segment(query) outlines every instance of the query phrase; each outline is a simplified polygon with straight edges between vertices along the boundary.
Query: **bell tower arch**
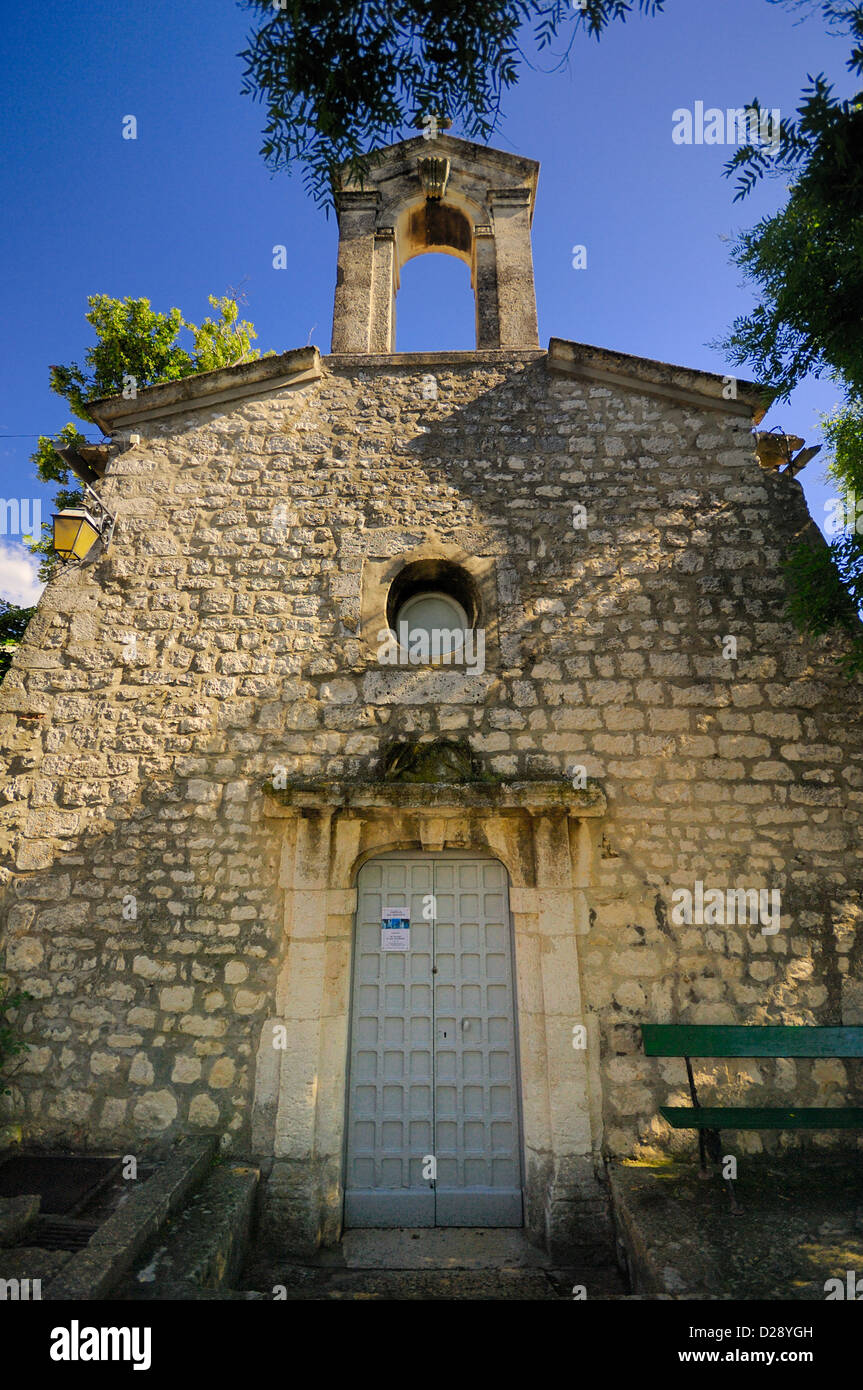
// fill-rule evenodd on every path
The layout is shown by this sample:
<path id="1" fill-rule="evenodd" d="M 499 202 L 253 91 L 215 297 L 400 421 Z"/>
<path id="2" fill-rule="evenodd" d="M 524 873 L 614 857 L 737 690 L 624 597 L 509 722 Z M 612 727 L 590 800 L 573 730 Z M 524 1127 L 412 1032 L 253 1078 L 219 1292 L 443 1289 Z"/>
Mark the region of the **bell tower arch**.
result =
<path id="1" fill-rule="evenodd" d="M 428 140 L 424 134 L 378 151 L 363 187 L 347 178 L 335 196 L 340 234 L 331 353 L 392 354 L 395 350 L 396 299 L 402 266 L 414 256 L 437 251 L 462 259 L 469 267 L 476 306 L 476 349 L 535 349 L 539 347 L 531 240 L 531 228 L 539 163 L 442 134 Z"/>

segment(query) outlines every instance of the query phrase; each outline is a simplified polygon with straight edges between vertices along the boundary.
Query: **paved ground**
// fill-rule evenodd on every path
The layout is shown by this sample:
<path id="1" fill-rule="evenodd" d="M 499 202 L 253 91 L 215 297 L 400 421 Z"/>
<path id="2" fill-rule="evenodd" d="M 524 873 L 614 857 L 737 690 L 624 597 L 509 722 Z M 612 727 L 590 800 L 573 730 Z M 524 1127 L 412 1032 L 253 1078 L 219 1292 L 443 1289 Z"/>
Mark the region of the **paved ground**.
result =
<path id="1" fill-rule="evenodd" d="M 585 1249 L 577 1266 L 562 1267 L 552 1263 L 547 1255 L 529 1244 L 522 1231 L 491 1229 L 399 1229 L 387 1230 L 358 1230 L 347 1232 L 339 1247 L 322 1251 L 306 1264 L 281 1260 L 271 1246 L 258 1245 L 247 1264 L 241 1284 L 247 1290 L 268 1291 L 281 1287 L 289 1300 L 572 1300 L 575 1288 L 590 1300 L 625 1296 L 626 1288 L 608 1247 Z"/>
<path id="2" fill-rule="evenodd" d="M 740 1158 L 736 1189 L 739 1212 L 733 1215 L 724 1183 L 716 1175 L 705 1181 L 699 1178 L 697 1162 L 623 1163 L 612 1168 L 611 1179 L 617 1213 L 633 1255 L 634 1287 L 649 1297 L 666 1296 L 678 1299 L 825 1300 L 832 1279 L 848 1287 L 848 1275 L 860 1280 L 860 1298 L 863 1291 L 863 1154 L 847 1151 L 843 1153 L 790 1150 L 779 1156 Z"/>
<path id="3" fill-rule="evenodd" d="M 641 1299 L 775 1301 L 863 1299 L 863 1165 L 860 1151 L 789 1150 L 778 1156 L 741 1156 L 736 1190 L 739 1212 L 732 1212 L 724 1184 L 717 1175 L 702 1181 L 696 1162 L 628 1162 L 613 1166 L 610 1176 L 617 1219 L 630 1259 L 632 1289 L 616 1266 L 611 1243 L 583 1248 L 564 1266 L 530 1244 L 521 1230 L 436 1228 L 348 1231 L 340 1245 L 304 1260 L 285 1257 L 275 1230 L 265 1227 L 256 1234 L 241 1274 L 216 1290 L 200 1286 L 212 1282 L 196 1265 L 175 1278 L 166 1264 L 155 1279 L 118 1292 L 119 1297 L 287 1300 L 401 1300 L 548 1301 Z M 63 1267 L 91 1252 L 80 1218 L 38 1216 L 21 1230 L 21 1198 L 0 1201 L 0 1247 L 0 1279 L 41 1279 L 46 1290 Z M 210 1217 L 215 1212 L 206 1186 L 184 1214 L 190 1217 L 196 1204 Z M 157 1237 L 159 1249 L 184 1230 L 182 1215 Z M 216 1253 L 224 1256 L 221 1222 L 203 1221 L 206 1236 L 218 1237 Z M 64 1221 L 79 1243 L 64 1244 Z M 104 1211 L 87 1209 L 97 1224 Z M 98 1201 L 115 1205 L 109 1192 Z M 153 1250 L 140 1257 L 152 1263 Z"/>

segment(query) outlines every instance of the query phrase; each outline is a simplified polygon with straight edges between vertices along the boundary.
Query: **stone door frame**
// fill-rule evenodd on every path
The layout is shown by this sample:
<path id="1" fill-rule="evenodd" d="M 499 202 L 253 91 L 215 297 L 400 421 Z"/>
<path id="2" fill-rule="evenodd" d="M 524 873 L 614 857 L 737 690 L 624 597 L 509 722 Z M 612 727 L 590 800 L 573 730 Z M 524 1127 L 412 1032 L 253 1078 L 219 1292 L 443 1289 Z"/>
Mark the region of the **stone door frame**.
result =
<path id="1" fill-rule="evenodd" d="M 410 784 L 330 784 L 269 794 L 265 815 L 282 821 L 279 885 L 284 894 L 284 934 L 273 1016 L 266 1020 L 259 1040 L 252 1122 L 254 1154 L 274 1160 L 293 1242 L 303 1248 L 337 1243 L 342 1231 L 343 1173 L 353 934 L 357 901 L 356 878 L 361 865 L 382 853 L 457 850 L 498 859 L 507 870 L 515 952 L 515 1005 L 520 1041 L 526 1229 L 532 1238 L 552 1249 L 570 1243 L 584 1196 L 596 1197 L 594 1171 L 602 1140 L 598 1037 L 594 1019 L 583 1011 L 577 940 L 590 926 L 589 895 L 596 845 L 590 822 L 605 813 L 605 801 L 598 787 L 576 792 L 566 782 L 450 785 Z M 573 1029 L 582 1024 L 587 1030 L 587 1047 L 573 1047 Z"/>
<path id="2" fill-rule="evenodd" d="M 362 1010 L 358 998 L 357 949 L 362 907 L 360 899 L 362 874 L 370 866 L 379 867 L 385 877 L 388 866 L 423 866 L 429 870 L 428 892 L 435 894 L 464 892 L 481 899 L 485 891 L 501 891 L 484 887 L 481 878 L 471 888 L 456 885 L 443 889 L 437 888 L 436 869 L 442 866 L 451 868 L 468 866 L 480 869 L 491 865 L 503 872 L 506 909 L 500 921 L 506 937 L 507 985 L 510 994 L 508 1018 L 512 1031 L 508 1046 L 512 1067 L 511 1082 L 514 1110 L 511 1118 L 517 1173 L 505 1198 L 496 1210 L 495 1217 L 487 1222 L 479 1219 L 469 1224 L 519 1227 L 523 1226 L 524 1184 L 524 1157 L 520 1047 L 518 1028 L 516 968 L 512 914 L 509 908 L 509 875 L 500 860 L 488 855 L 478 856 L 469 850 L 446 849 L 436 852 L 417 850 L 399 850 L 384 852 L 365 860 L 356 874 L 358 901 L 355 917 L 353 940 L 351 1008 L 348 1032 L 348 1074 L 346 1080 L 345 1154 L 344 1173 L 349 1174 L 351 1095 L 351 1073 L 354 1063 L 354 1044 L 365 1046 L 354 1034 L 361 1012 L 369 1013 L 371 1009 Z M 386 1186 L 374 1189 L 375 1198 L 383 1199 L 380 1209 L 387 1215 L 399 1215 L 399 1194 L 408 1196 L 408 1207 L 427 1215 L 430 1208 L 434 1213 L 434 1221 L 429 1228 L 450 1229 L 468 1224 L 462 1220 L 447 1220 L 447 1210 L 455 1194 L 455 1204 L 463 1210 L 462 1203 L 482 1207 L 488 1198 L 490 1208 L 495 1208 L 494 1198 L 504 1196 L 497 1188 L 486 1192 L 483 1184 L 476 1185 L 484 1191 L 473 1190 L 473 1183 L 460 1188 L 452 1184 L 435 1184 L 444 1191 L 430 1192 L 426 1182 L 425 1186 L 404 1191 Z M 428 1146 L 429 1154 L 437 1153 L 436 1121 L 440 1117 L 436 1081 L 446 1086 L 453 1078 L 443 1079 L 439 1073 L 439 1048 L 447 1034 L 440 1035 L 436 1004 L 433 1009 L 430 999 L 428 1008 L 430 1061 L 434 1057 L 429 1075 L 434 1099 L 430 1109 L 431 1127 Z M 400 1227 L 415 1224 L 407 1220 L 388 1219 L 383 1222 L 371 1222 L 364 1219 L 345 1224 L 345 1230 L 378 1224 Z M 435 956 L 442 947 L 437 934 L 437 926 L 444 926 L 448 918 L 439 918 L 435 912 L 436 927 L 431 934 L 430 966 L 436 965 Z M 484 1076 L 460 1077 L 465 1084 L 490 1087 L 499 1084 L 499 1077 L 488 1074 Z M 518 1192 L 518 1206 L 522 1217 L 517 1221 L 498 1220 L 504 1207 L 510 1211 L 514 1191 Z M 384 888 L 385 893 L 405 893 L 409 902 L 412 896 L 423 894 L 425 899 L 425 889 L 407 885 L 404 889 Z M 393 1012 L 379 996 L 376 1009 L 379 1028 L 383 1026 L 383 1017 Z M 439 971 L 433 970 L 424 983 L 433 994 L 435 988 L 433 977 Z M 410 1051 L 415 1044 L 406 1028 L 403 1046 Z M 458 946 L 459 934 L 456 930 L 451 949 L 457 954 L 460 949 L 477 950 Z M 487 1015 L 484 1004 L 477 1004 L 470 1015 Z M 481 905 L 478 918 L 481 924 L 489 919 Z M 497 1112 L 485 1115 L 490 1121 L 501 1118 Z M 456 914 L 455 921 L 474 921 L 473 917 L 465 919 Z M 413 917 L 411 923 L 413 952 L 413 931 L 418 927 Z M 346 1195 L 345 1212 L 347 1213 L 350 1191 L 348 1187 Z M 426 1117 L 409 1115 L 408 1120 L 419 1119 L 421 1123 Z M 473 1043 L 481 1044 L 482 1039 L 473 1033 Z M 493 1012 L 498 1019 L 503 1015 L 498 1007 Z M 498 1037 L 495 1050 L 500 1051 L 502 1040 Z M 411 984 L 417 983 L 409 971 L 407 975 Z M 421 1193 L 420 1204 L 412 1202 Z M 359 1211 L 363 1206 L 363 1196 L 360 1196 Z M 387 983 L 398 984 L 395 977 Z M 375 952 L 378 948 L 376 933 Z M 495 1145 L 495 1157 L 499 1154 Z M 462 983 L 468 983 L 463 976 Z"/>

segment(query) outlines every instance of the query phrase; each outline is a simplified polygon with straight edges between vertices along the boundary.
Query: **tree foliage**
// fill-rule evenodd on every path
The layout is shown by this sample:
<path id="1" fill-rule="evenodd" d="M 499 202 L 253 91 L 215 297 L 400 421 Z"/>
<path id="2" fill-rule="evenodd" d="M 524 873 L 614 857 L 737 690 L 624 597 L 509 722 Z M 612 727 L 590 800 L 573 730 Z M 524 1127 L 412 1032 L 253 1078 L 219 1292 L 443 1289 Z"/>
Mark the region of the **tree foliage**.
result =
<path id="1" fill-rule="evenodd" d="M 59 485 L 53 499 L 53 506 L 56 511 L 82 507 L 85 502 L 84 494 L 76 477 L 56 451 L 56 446 L 76 448 L 89 442 L 73 422 L 68 422 L 56 436 L 39 436 L 37 447 L 30 459 L 40 480 L 46 483 L 55 483 Z M 48 581 L 60 562 L 53 549 L 52 535 L 53 531 L 52 523 L 43 522 L 41 537 L 33 539 L 29 546 L 31 553 L 39 556 L 38 578 L 43 582 Z"/>
<path id="2" fill-rule="evenodd" d="M 23 990 L 13 989 L 6 978 L 0 976 L 0 1078 L 5 1069 L 8 1060 L 29 1048 L 29 1044 L 25 1043 L 17 1034 L 17 1012 L 25 1002 L 33 998 L 32 994 Z M 0 1080 L 0 1095 L 9 1093 L 8 1088 L 2 1086 Z"/>
<path id="3" fill-rule="evenodd" d="M 524 56 L 520 47 L 523 27 L 532 25 L 537 49 L 550 49 L 557 36 L 568 35 L 570 45 L 579 32 L 599 38 L 611 22 L 625 20 L 635 9 L 654 14 L 664 9 L 665 0 L 476 0 L 306 0 L 242 0 L 260 20 L 240 57 L 246 62 L 243 91 L 264 103 L 268 111 L 261 152 L 272 169 L 289 168 L 296 159 L 305 166 L 305 183 L 318 204 L 330 205 L 342 164 L 362 180 L 372 163 L 368 151 L 391 142 L 426 113 L 446 117 L 470 139 L 487 140 L 498 126 L 503 93 L 516 83 Z"/>
<path id="4" fill-rule="evenodd" d="M 737 151 L 726 167 L 726 175 L 738 174 L 737 199 L 745 197 L 764 175 L 791 177 L 788 201 L 781 209 L 738 237 L 731 256 L 758 290 L 759 302 L 751 313 L 737 318 L 723 345 L 736 365 L 746 364 L 776 387 L 777 398 L 786 399 L 808 373 L 829 374 L 843 394 L 842 405 L 822 422 L 829 451 L 828 473 L 836 486 L 844 525 L 826 546 L 810 533 L 800 538 L 788 557 L 789 611 L 798 628 L 816 636 L 841 629 L 850 637 L 841 660 L 849 674 L 863 670 L 863 631 L 858 616 L 863 608 L 863 516 L 858 517 L 857 499 L 863 496 L 863 94 L 839 101 L 822 74 L 810 78 L 794 120 L 781 122 L 775 147 L 746 145 Z M 853 39 L 847 67 L 854 75 L 863 75 L 863 5 L 824 0 L 770 0 L 804 10 L 819 10 L 829 26 Z"/>
<path id="5" fill-rule="evenodd" d="M 0 682 L 2 680 L 11 663 L 14 652 L 19 644 L 28 623 L 35 612 L 35 607 L 21 608 L 0 598 Z"/>
<path id="6" fill-rule="evenodd" d="M 849 676 L 863 671 L 863 630 L 859 616 L 863 611 L 863 401 L 852 396 L 821 422 L 829 452 L 828 476 L 834 483 L 837 495 L 827 527 L 832 536 L 827 545 L 814 535 L 801 538 L 786 561 L 790 580 L 789 612 L 798 628 L 816 637 L 840 630 L 848 637 L 839 660 Z"/>
<path id="7" fill-rule="evenodd" d="M 66 398 L 77 418 L 90 421 L 86 402 L 121 393 L 131 380 L 135 391 L 160 382 L 175 380 L 203 371 L 236 365 L 260 357 L 260 352 L 251 349 L 251 340 L 257 336 L 251 323 L 239 320 L 239 304 L 236 297 L 228 294 L 220 298 L 210 296 L 208 301 L 219 317 L 205 319 L 200 327 L 185 319 L 178 308 L 171 308 L 167 314 L 153 310 L 146 298 L 117 299 L 103 294 L 89 297 L 86 321 L 96 330 L 97 342 L 86 351 L 84 368 L 75 363 L 50 368 L 51 390 Z M 187 346 L 179 341 L 182 332 L 189 332 L 192 342 Z"/>
<path id="8" fill-rule="evenodd" d="M 240 296 L 231 290 L 222 297 L 208 296 L 215 314 L 198 325 L 185 319 L 180 309 L 172 307 L 166 314 L 152 309 L 147 298 L 116 299 L 106 295 L 90 296 L 85 319 L 96 332 L 96 342 L 86 350 L 83 367 L 77 363 L 50 366 L 50 388 L 67 400 L 76 417 L 90 423 L 87 402 L 192 375 L 258 359 L 262 355 L 250 345 L 257 336 L 253 324 L 239 318 Z M 40 436 L 31 461 L 41 482 L 60 484 L 54 499 L 55 510 L 86 505 L 78 480 L 55 450 L 57 445 L 76 447 L 89 442 L 73 422 L 68 422 L 57 436 Z M 41 537 L 29 546 L 40 558 L 39 578 L 47 582 L 59 562 L 53 550 L 51 523 L 43 523 Z"/>
<path id="9" fill-rule="evenodd" d="M 751 314 L 737 318 L 725 345 L 734 362 L 750 364 L 762 379 L 770 380 L 785 399 L 806 374 L 840 373 L 854 392 L 863 394 L 863 337 L 859 328 L 863 300 L 863 92 L 850 100 L 838 101 L 820 74 L 807 88 L 795 122 L 781 121 L 779 148 L 772 153 L 768 146 L 740 148 L 726 167 L 726 174 L 743 169 L 736 197 L 744 197 L 764 173 L 779 173 L 793 178 L 787 203 L 779 212 L 760 221 L 736 240 L 731 257 L 760 291 L 760 302 Z"/>

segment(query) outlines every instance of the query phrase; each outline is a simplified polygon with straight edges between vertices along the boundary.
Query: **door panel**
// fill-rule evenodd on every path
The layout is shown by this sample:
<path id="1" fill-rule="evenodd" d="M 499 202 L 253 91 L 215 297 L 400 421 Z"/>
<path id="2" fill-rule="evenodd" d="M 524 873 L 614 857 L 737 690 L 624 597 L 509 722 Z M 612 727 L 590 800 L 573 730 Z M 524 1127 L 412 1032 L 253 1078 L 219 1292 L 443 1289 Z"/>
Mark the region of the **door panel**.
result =
<path id="1" fill-rule="evenodd" d="M 433 892 L 433 868 L 428 860 L 407 862 L 375 861 L 363 867 L 359 876 L 352 1015 L 345 1213 L 345 1226 L 434 1225 L 434 1191 L 422 1177 L 423 1155 L 433 1153 L 433 1011 L 432 966 L 433 923 L 422 916 L 424 898 Z M 398 909 L 411 917 L 411 948 L 409 952 L 381 951 L 382 913 Z"/>
<path id="2" fill-rule="evenodd" d="M 521 1225 L 522 1206 L 514 1018 L 509 919 L 505 869 L 494 861 L 453 861 L 437 862 L 434 875 L 437 916 L 435 939 L 435 999 L 437 1024 L 435 1106 L 435 1153 L 437 1158 L 436 1217 L 437 1225 Z"/>
<path id="3" fill-rule="evenodd" d="M 371 861 L 359 873 L 351 1032 L 346 1171 L 345 1225 L 522 1225 L 522 1203 L 519 1114 L 510 927 L 505 869 L 496 861 L 409 856 Z M 381 951 L 381 917 L 390 910 L 410 914 L 410 951 Z M 422 1174 L 431 1156 L 436 1160 L 436 1180 Z"/>

